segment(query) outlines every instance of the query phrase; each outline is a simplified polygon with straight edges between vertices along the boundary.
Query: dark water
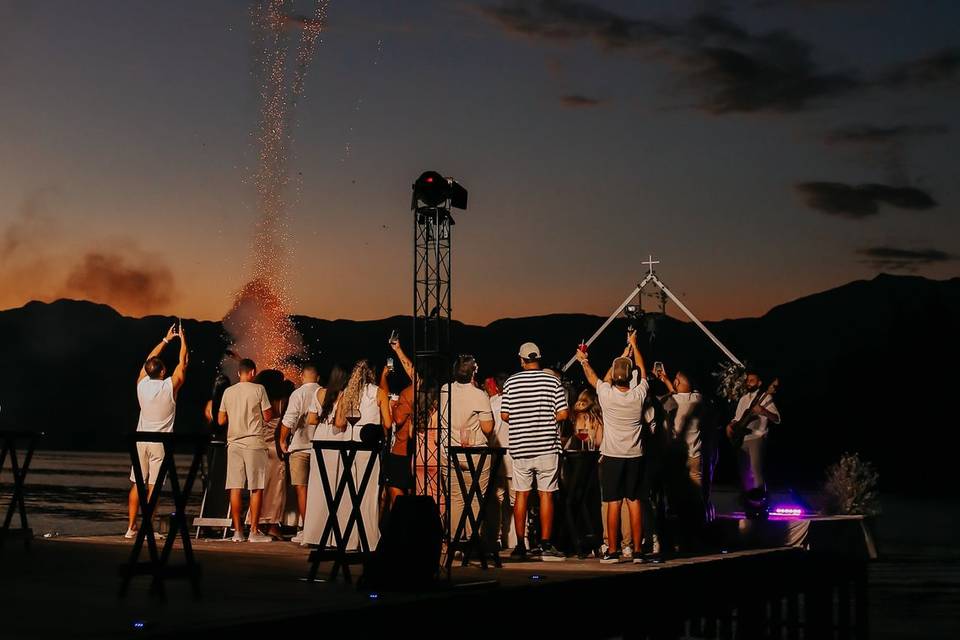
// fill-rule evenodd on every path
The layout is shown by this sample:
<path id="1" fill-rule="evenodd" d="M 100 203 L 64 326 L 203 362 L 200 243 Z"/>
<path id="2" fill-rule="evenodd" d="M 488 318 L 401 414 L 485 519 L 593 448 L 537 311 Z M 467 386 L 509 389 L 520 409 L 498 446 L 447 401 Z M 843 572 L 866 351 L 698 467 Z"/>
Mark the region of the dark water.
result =
<path id="1" fill-rule="evenodd" d="M 872 637 L 882 639 L 915 638 L 953 640 L 960 638 L 960 501 L 921 500 L 886 494 L 883 499 L 883 512 L 874 525 L 881 559 L 870 565 L 870 604 Z M 27 507 L 31 525 L 36 535 L 115 535 L 126 530 L 126 499 L 129 488 L 130 460 L 125 453 L 40 452 L 36 454 L 28 478 Z M 10 477 L 8 471 L 2 477 L 2 508 L 6 508 Z M 199 503 L 198 499 L 193 501 L 195 513 Z"/>
<path id="2" fill-rule="evenodd" d="M 127 497 L 131 484 L 129 480 L 130 458 L 124 453 L 58 452 L 37 452 L 31 465 L 27 481 L 26 503 L 30 525 L 36 536 L 73 535 L 79 536 L 121 534 L 127 530 Z M 5 475 L 0 476 L 6 492 L 10 473 L 5 470 Z M 178 457 L 178 471 L 184 476 L 187 470 Z M 183 462 L 189 462 L 184 455 Z"/>

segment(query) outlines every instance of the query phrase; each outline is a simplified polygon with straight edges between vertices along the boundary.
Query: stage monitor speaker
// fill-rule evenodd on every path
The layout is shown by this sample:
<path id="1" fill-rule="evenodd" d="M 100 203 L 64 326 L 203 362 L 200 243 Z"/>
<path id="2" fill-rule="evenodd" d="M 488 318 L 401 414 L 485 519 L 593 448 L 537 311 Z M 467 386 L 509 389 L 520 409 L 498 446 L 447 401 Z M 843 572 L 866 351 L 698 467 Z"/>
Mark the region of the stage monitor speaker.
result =
<path id="1" fill-rule="evenodd" d="M 431 496 L 398 496 L 389 515 L 376 550 L 365 564 L 363 576 L 358 586 L 365 589 L 416 590 L 428 587 L 435 581 L 439 570 L 443 530 L 438 508 Z"/>

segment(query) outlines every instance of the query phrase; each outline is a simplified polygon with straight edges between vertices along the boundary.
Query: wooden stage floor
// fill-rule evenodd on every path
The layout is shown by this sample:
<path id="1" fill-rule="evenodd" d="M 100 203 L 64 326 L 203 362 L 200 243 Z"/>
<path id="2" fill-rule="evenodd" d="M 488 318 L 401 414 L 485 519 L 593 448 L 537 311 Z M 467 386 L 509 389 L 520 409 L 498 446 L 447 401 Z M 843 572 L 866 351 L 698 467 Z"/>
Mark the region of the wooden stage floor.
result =
<path id="1" fill-rule="evenodd" d="M 149 594 L 150 576 L 134 577 L 128 595 L 120 598 L 118 567 L 127 562 L 133 542 L 116 536 L 34 539 L 31 551 L 24 551 L 18 540 L 9 540 L 0 552 L 0 590 L 4 615 L 1 638 L 219 637 L 224 632 L 287 634 L 310 628 L 313 635 L 351 628 L 350 637 L 365 637 L 376 630 L 391 629 L 402 636 L 411 616 L 462 619 L 462 629 L 437 629 L 437 635 L 510 637 L 495 632 L 494 617 L 524 615 L 523 604 L 554 603 L 550 615 L 569 619 L 573 625 L 588 624 L 607 610 L 631 605 L 610 601 L 610 593 L 642 597 L 643 585 L 662 584 L 663 574 L 716 577 L 723 572 L 764 571 L 763 565 L 804 553 L 796 549 L 751 550 L 670 560 L 662 564 L 601 565 L 597 559 L 514 563 L 504 561 L 503 569 L 453 566 L 452 581 L 433 591 L 418 593 L 378 593 L 376 598 L 347 584 L 305 583 L 308 550 L 289 543 L 254 544 L 207 540 L 195 541 L 194 549 L 202 567 L 201 598 L 195 598 L 187 580 L 168 580 L 165 600 Z M 182 561 L 179 545 L 175 549 L 170 563 Z M 135 622 L 142 622 L 144 629 L 136 630 Z M 430 637 L 435 634 L 421 631 L 418 635 Z"/>

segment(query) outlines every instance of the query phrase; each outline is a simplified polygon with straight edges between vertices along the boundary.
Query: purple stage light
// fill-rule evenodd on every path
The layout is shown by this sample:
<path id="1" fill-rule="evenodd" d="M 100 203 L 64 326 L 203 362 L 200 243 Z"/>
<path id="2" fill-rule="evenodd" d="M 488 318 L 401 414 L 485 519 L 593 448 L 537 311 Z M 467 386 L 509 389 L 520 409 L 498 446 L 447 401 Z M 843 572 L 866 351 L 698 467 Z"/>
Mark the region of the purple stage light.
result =
<path id="1" fill-rule="evenodd" d="M 770 514 L 776 516 L 792 516 L 797 517 L 806 515 L 806 511 L 802 507 L 794 505 L 778 505 L 771 509 Z"/>

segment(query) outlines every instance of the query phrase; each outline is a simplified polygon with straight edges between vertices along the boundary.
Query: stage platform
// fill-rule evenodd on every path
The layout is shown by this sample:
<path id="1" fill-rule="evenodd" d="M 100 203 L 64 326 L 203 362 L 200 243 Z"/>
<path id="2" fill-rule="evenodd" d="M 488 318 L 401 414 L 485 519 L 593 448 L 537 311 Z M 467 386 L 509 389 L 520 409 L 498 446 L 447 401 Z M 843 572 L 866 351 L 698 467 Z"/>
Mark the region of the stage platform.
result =
<path id="1" fill-rule="evenodd" d="M 842 554 L 872 560 L 877 559 L 878 553 L 873 534 L 864 517 L 857 515 L 839 515 L 771 516 L 764 520 L 748 520 L 743 513 L 721 514 L 714 524 L 726 549 L 752 549 L 793 547 L 821 553 Z"/>
<path id="2" fill-rule="evenodd" d="M 407 635 L 415 621 L 419 636 L 514 637 L 574 631 L 581 637 L 612 637 L 645 626 L 676 631 L 694 624 L 720 635 L 758 623 L 759 603 L 776 595 L 779 613 L 781 594 L 804 593 L 857 579 L 859 565 L 818 561 L 821 556 L 796 548 L 756 549 L 672 559 L 664 563 L 603 565 L 594 559 L 559 562 L 505 562 L 502 569 L 454 566 L 451 581 L 421 593 L 364 592 L 349 584 L 305 583 L 308 550 L 288 543 L 255 544 L 205 540 L 196 541 L 195 551 L 202 568 L 201 597 L 195 598 L 187 580 L 168 580 L 165 600 L 149 593 L 150 577 L 135 578 L 126 597 L 119 597 L 118 567 L 128 560 L 132 542 L 119 536 L 104 537 L 36 539 L 30 552 L 10 544 L 1 553 L 0 585 L 5 611 L 2 638 L 110 638 L 143 637 L 212 638 L 228 633 L 269 635 L 345 633 L 354 638 L 385 631 Z M 777 619 L 789 619 L 789 600 L 785 600 Z M 172 562 L 182 560 L 175 546 Z"/>

